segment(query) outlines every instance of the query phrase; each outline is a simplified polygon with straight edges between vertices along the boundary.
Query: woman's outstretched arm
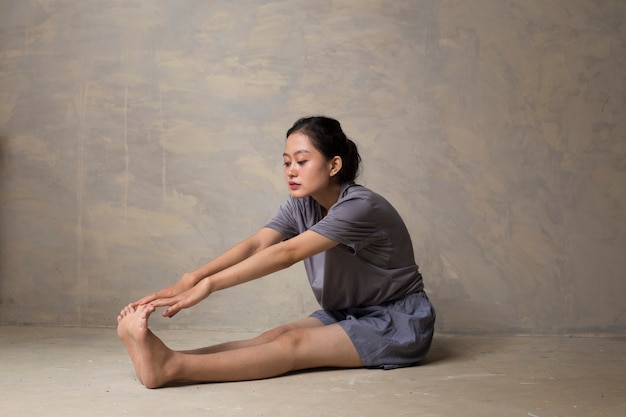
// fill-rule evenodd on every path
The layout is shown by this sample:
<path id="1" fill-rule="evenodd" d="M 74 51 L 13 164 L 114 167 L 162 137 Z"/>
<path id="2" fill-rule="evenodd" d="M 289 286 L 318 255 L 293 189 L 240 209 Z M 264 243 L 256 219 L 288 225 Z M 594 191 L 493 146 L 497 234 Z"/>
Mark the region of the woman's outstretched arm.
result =
<path id="1" fill-rule="evenodd" d="M 156 292 L 146 296 L 130 304 L 136 306 L 150 303 L 155 300 L 160 299 L 170 298 L 190 289 L 203 279 L 236 264 L 262 250 L 283 240 L 284 238 L 281 234 L 273 229 L 267 228 L 263 228 L 256 233 L 233 247 L 214 259 L 191 272 L 184 273 L 180 280 L 173 284 Z"/>
<path id="2" fill-rule="evenodd" d="M 163 316 L 172 317 L 182 309 L 191 307 L 207 297 L 214 292 L 241 284 L 267 275 L 280 270 L 287 268 L 297 262 L 336 246 L 337 242 L 329 239 L 313 231 L 307 231 L 291 239 L 273 244 L 255 252 L 251 255 L 230 266 L 223 268 L 201 280 L 194 286 L 185 291 L 170 297 L 159 297 L 149 302 L 156 307 L 169 306 L 163 313 Z"/>

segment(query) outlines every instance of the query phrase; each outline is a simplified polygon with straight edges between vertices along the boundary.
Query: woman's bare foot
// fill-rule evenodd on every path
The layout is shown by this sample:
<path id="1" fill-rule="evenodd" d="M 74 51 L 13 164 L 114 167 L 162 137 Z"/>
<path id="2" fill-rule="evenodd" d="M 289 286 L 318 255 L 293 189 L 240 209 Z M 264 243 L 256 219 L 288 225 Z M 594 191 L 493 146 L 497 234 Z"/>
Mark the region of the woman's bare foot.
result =
<path id="1" fill-rule="evenodd" d="M 141 363 L 141 353 L 133 339 L 128 325 L 130 321 L 129 316 L 134 313 L 136 313 L 136 309 L 130 304 L 124 308 L 117 317 L 118 325 L 117 330 L 118 336 L 122 341 L 130 356 L 137 376 L 140 382 L 143 382 L 141 374 L 142 370 Z"/>
<path id="2" fill-rule="evenodd" d="M 118 334 L 129 352 L 140 381 L 148 388 L 155 388 L 160 387 L 176 379 L 175 353 L 148 329 L 148 317 L 155 311 L 155 307 L 147 304 L 134 309 L 128 307 L 122 311 L 118 329 Z"/>

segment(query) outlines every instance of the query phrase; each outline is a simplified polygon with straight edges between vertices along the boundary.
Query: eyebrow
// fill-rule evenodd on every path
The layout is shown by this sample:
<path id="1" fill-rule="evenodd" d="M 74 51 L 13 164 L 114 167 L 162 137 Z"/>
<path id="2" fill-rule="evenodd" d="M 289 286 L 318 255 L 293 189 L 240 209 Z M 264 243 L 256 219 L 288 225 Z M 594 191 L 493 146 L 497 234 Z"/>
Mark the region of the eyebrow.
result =
<path id="1" fill-rule="evenodd" d="M 307 150 L 305 149 L 301 149 L 295 152 L 294 151 L 294 156 L 299 154 L 306 153 L 311 153 Z M 291 156 L 286 153 L 283 153 L 283 156 L 285 157 L 289 157 Z"/>

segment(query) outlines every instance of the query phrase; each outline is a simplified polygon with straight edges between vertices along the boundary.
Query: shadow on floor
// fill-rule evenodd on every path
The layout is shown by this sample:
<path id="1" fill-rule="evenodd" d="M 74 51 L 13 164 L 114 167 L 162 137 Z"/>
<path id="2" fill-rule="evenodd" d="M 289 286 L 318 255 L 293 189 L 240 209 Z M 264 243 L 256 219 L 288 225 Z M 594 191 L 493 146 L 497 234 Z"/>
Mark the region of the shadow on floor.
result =
<path id="1" fill-rule="evenodd" d="M 465 337 L 435 336 L 432 343 L 431 348 L 425 359 L 418 365 L 422 366 L 440 362 L 445 362 L 463 360 L 467 360 L 491 352 L 505 348 L 511 342 L 507 339 L 503 338 L 497 338 Z"/>

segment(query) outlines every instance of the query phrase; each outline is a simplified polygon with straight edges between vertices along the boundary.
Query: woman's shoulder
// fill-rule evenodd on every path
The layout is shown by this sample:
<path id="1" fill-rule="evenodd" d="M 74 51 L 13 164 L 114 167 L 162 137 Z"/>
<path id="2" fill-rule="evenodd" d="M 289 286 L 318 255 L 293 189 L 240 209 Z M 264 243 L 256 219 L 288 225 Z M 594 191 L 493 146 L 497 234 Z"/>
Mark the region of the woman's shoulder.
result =
<path id="1" fill-rule="evenodd" d="M 367 195 L 374 192 L 366 187 L 360 184 L 354 183 L 346 183 L 341 186 L 340 194 L 340 198 L 348 196 L 354 196 Z"/>
<path id="2" fill-rule="evenodd" d="M 333 209 L 351 213 L 355 215 L 368 213 L 378 212 L 389 204 L 386 199 L 379 194 L 368 188 L 359 184 L 348 184 L 343 186 L 338 200 L 331 210 Z"/>
<path id="3" fill-rule="evenodd" d="M 383 201 L 387 201 L 383 196 L 369 188 L 359 184 L 355 183 L 345 184 L 342 188 L 340 195 L 340 200 L 361 199 L 371 201 L 375 201 L 379 200 Z"/>

